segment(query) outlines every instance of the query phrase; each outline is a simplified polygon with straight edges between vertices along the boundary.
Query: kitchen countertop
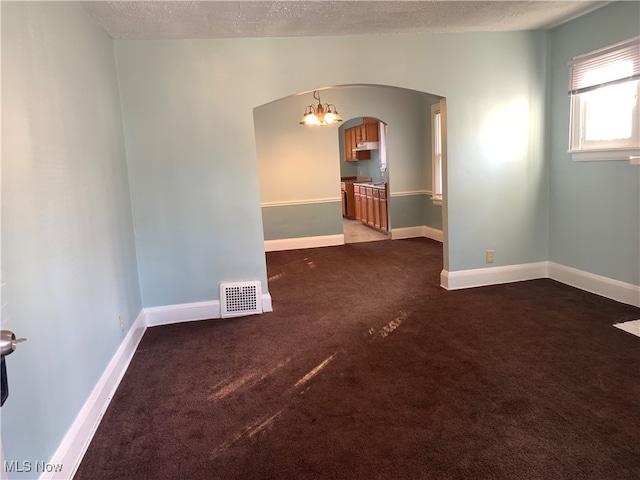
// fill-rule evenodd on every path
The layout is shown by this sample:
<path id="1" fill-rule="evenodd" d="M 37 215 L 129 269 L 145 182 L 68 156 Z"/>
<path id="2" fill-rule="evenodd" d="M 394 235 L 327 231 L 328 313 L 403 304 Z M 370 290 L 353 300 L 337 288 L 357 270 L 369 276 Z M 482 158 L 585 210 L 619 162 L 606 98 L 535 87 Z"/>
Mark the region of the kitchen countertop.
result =
<path id="1" fill-rule="evenodd" d="M 386 182 L 373 182 L 369 181 L 367 182 L 354 182 L 354 185 L 370 187 L 377 188 L 385 188 L 386 186 Z"/>
<path id="2" fill-rule="evenodd" d="M 367 182 L 371 182 L 372 178 L 370 177 L 354 176 L 351 176 L 347 177 L 341 177 L 341 181 L 347 183 L 354 183 L 359 182 L 357 183 Z"/>

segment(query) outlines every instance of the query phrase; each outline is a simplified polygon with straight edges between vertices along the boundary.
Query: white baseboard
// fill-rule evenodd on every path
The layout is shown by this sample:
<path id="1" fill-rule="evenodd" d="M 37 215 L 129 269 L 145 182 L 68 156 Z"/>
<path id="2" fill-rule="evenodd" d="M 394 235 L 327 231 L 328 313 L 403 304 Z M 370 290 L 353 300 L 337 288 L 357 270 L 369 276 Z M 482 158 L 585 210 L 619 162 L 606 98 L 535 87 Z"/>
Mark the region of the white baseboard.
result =
<path id="1" fill-rule="evenodd" d="M 126 371 L 147 327 L 220 317 L 220 301 L 213 301 L 145 308 L 141 311 L 108 365 L 48 464 L 63 466 L 59 472 L 43 472 L 39 480 L 60 480 L 72 478 L 76 471 L 120 382 Z M 264 312 L 271 312 L 273 308 L 270 294 L 262 294 L 262 306 Z"/>
<path id="2" fill-rule="evenodd" d="M 70 479 L 74 475 L 117 388 L 126 371 L 146 328 L 144 312 L 142 310 L 134 322 L 86 401 L 48 464 L 63 466 L 60 472 L 43 472 L 39 480 L 60 479 Z"/>
<path id="3" fill-rule="evenodd" d="M 547 262 L 539 262 L 535 263 L 503 266 L 456 271 L 450 272 L 443 269 L 441 273 L 441 286 L 448 290 L 452 290 L 515 282 L 540 278 L 545 278 L 547 275 Z"/>
<path id="4" fill-rule="evenodd" d="M 321 247 L 343 245 L 344 243 L 344 234 L 336 234 L 334 235 L 330 235 L 307 237 L 266 240 L 264 243 L 265 251 L 268 252 L 275 251 L 290 250 Z"/>
<path id="5" fill-rule="evenodd" d="M 422 225 L 423 226 L 418 226 L 398 228 L 393 228 L 391 231 L 391 238 L 394 240 L 421 237 L 426 237 L 443 243 L 443 231 L 428 226 Z"/>
<path id="6" fill-rule="evenodd" d="M 262 302 L 263 312 L 271 312 L 273 311 L 272 300 L 271 295 L 267 293 L 268 294 L 262 294 Z"/>
<path id="7" fill-rule="evenodd" d="M 265 252 L 311 248 L 342 245 L 345 243 L 344 238 L 344 234 L 331 235 L 310 237 L 292 238 L 264 241 Z M 391 238 L 394 240 L 421 237 L 427 237 L 443 243 L 443 231 L 423 225 L 419 226 L 391 229 Z"/>
<path id="8" fill-rule="evenodd" d="M 221 309 L 219 300 L 207 301 L 145 308 L 144 311 L 146 318 L 146 326 L 149 327 L 179 323 L 211 319 L 217 319 L 221 318 Z M 271 312 L 273 308 L 270 294 L 266 293 L 262 295 L 262 304 L 263 312 Z"/>
<path id="9" fill-rule="evenodd" d="M 209 301 L 170 305 L 144 308 L 146 319 L 146 323 L 148 327 L 193 321 L 217 318 L 221 318 L 220 300 Z"/>
<path id="10" fill-rule="evenodd" d="M 640 286 L 634 285 L 551 262 L 544 262 L 457 271 L 450 272 L 445 270 L 441 271 L 441 286 L 448 290 L 452 290 L 507 283 L 542 278 L 549 278 L 586 291 L 627 304 L 640 307 Z"/>
<path id="11" fill-rule="evenodd" d="M 548 277 L 563 283 L 608 298 L 627 304 L 640 307 L 640 286 L 634 285 L 580 270 L 552 262 L 548 262 Z"/>

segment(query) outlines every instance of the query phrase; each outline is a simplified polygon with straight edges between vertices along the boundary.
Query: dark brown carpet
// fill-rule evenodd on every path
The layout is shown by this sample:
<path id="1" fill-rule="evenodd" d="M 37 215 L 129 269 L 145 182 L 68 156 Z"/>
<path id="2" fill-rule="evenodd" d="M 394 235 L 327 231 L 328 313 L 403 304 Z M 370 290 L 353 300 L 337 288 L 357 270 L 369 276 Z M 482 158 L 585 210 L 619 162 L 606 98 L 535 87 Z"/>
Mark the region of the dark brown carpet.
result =
<path id="1" fill-rule="evenodd" d="M 548 280 L 540 280 L 451 292 L 439 288 L 442 251 L 440 243 L 419 239 L 358 244 L 266 254 L 274 312 L 258 316 L 149 328 L 74 478 L 79 479 L 640 479 L 640 338 L 611 326 L 616 322 L 640 318 L 640 310 Z"/>

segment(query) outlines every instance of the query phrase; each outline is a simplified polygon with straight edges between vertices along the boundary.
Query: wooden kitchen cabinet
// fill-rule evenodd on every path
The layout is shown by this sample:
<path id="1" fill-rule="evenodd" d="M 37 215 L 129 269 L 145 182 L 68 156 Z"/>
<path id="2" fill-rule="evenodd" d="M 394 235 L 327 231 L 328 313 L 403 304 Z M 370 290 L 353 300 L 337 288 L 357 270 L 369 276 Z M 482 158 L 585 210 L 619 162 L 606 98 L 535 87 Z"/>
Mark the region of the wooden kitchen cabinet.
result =
<path id="1" fill-rule="evenodd" d="M 371 157 L 370 151 L 354 151 L 357 145 L 357 141 L 358 135 L 357 130 L 358 126 L 349 128 L 344 130 L 345 140 L 344 142 L 345 146 L 345 160 L 350 161 L 369 160 Z"/>
<path id="2" fill-rule="evenodd" d="M 344 130 L 345 159 L 347 161 L 356 161 L 355 152 L 352 151 L 355 147 L 355 131 L 350 128 Z"/>
<path id="3" fill-rule="evenodd" d="M 369 119 L 365 119 L 365 123 L 358 126 L 359 128 L 357 138 L 357 142 L 379 142 L 379 126 L 378 122 L 366 121 Z"/>
<path id="4" fill-rule="evenodd" d="M 352 150 L 350 138 L 348 134 L 348 129 L 344 129 L 344 143 L 345 161 L 349 162 L 350 160 L 351 162 L 351 148 Z"/>
<path id="5" fill-rule="evenodd" d="M 361 220 L 364 223 L 368 223 L 368 219 L 367 198 L 367 192 L 366 187 L 362 186 L 361 186 L 360 190 L 361 194 L 360 200 Z"/>
<path id="6" fill-rule="evenodd" d="M 366 223 L 367 214 L 366 203 L 366 189 L 364 186 L 360 186 L 360 193 L 358 199 L 356 200 L 359 206 L 359 216 L 358 220 L 360 220 L 364 223 Z"/>
<path id="7" fill-rule="evenodd" d="M 363 119 L 363 123 L 344 130 L 345 161 L 352 161 L 367 160 L 371 159 L 371 150 L 357 151 L 353 151 L 357 146 L 358 143 L 369 142 L 379 142 L 379 124 L 377 120 L 368 117 Z"/>
<path id="8" fill-rule="evenodd" d="M 380 189 L 376 188 L 373 191 L 373 220 L 375 228 L 381 229 L 381 224 L 380 201 Z"/>
<path id="9" fill-rule="evenodd" d="M 354 127 L 356 144 L 366 142 L 378 142 L 379 135 L 378 134 L 378 124 L 364 124 Z"/>
<path id="10" fill-rule="evenodd" d="M 351 219 L 356 219 L 356 214 L 355 187 L 352 182 L 341 182 L 342 202 L 342 216 Z"/>
<path id="11" fill-rule="evenodd" d="M 367 216 L 366 223 L 371 226 L 374 226 L 374 218 L 375 218 L 374 214 L 373 187 L 366 187 L 366 200 Z"/>
<path id="12" fill-rule="evenodd" d="M 355 156 L 356 161 L 361 160 L 370 160 L 371 158 L 371 151 L 367 150 L 363 150 L 365 151 L 359 151 L 353 152 Z"/>
<path id="13" fill-rule="evenodd" d="M 379 125 L 376 121 L 376 123 L 371 123 L 365 124 L 366 129 L 365 133 L 367 142 L 378 142 L 379 140 Z"/>
<path id="14" fill-rule="evenodd" d="M 356 209 L 355 218 L 372 227 L 383 231 L 388 232 L 388 204 L 386 187 L 386 183 L 384 186 L 375 186 L 355 185 L 354 190 Z"/>

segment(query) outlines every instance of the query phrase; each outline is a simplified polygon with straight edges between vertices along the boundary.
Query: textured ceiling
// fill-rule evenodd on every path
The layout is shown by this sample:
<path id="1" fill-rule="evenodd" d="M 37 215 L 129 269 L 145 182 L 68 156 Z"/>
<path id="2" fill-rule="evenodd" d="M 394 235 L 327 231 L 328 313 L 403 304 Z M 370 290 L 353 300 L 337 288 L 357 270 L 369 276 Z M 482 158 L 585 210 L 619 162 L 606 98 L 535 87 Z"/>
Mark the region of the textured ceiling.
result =
<path id="1" fill-rule="evenodd" d="M 454 1 L 448 0 L 426 1 L 253 1 L 242 0 L 238 1 L 97 1 L 83 2 L 85 7 L 95 19 L 114 39 L 174 39 L 197 38 L 318 36 L 399 33 L 530 30 L 550 28 L 611 2 L 601 1 Z"/>

